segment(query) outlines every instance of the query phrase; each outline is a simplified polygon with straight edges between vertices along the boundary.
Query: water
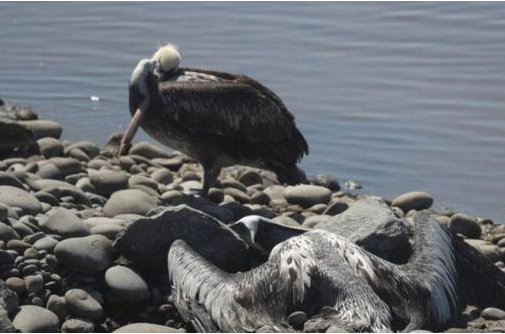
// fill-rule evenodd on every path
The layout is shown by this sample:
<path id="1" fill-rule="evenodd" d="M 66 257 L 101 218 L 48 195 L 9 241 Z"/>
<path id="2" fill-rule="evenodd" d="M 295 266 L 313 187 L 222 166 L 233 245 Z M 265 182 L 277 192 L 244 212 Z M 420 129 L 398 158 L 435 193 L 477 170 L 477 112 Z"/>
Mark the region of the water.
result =
<path id="1" fill-rule="evenodd" d="M 55 119 L 64 126 L 64 138 L 69 140 L 90 139 L 103 143 L 110 133 L 125 128 L 130 117 L 127 111 L 127 84 L 131 71 L 139 59 L 150 56 L 158 46 L 168 41 L 178 44 L 183 56 L 183 65 L 242 73 L 252 76 L 278 93 L 297 119 L 298 125 L 308 140 L 311 152 L 302 164 L 309 174 L 330 172 L 341 180 L 352 179 L 364 184 L 364 192 L 390 197 L 411 190 L 426 190 L 434 195 L 437 207 L 447 206 L 465 212 L 503 220 L 505 213 L 505 6 L 501 3 L 264 3 L 0 3 L 0 97 L 35 107 L 43 117 Z M 147 139 L 143 133 L 137 139 Z"/>

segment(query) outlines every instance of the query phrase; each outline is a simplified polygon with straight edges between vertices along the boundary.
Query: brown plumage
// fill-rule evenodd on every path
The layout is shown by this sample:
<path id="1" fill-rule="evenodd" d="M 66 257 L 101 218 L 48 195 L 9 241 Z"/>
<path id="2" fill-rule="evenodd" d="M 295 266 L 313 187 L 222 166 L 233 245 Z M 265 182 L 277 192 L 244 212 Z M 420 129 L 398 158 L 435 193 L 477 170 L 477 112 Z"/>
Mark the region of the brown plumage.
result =
<path id="1" fill-rule="evenodd" d="M 278 175 L 280 182 L 293 184 L 305 181 L 305 174 L 295 166 L 308 151 L 308 146 L 303 136 L 296 127 L 294 118 L 276 94 L 258 82 L 246 76 L 220 72 L 189 68 L 179 68 L 165 69 L 158 62 L 151 60 L 144 60 L 135 68 L 130 85 L 130 111 L 134 116 L 138 108 L 144 104 L 140 125 L 147 133 L 162 143 L 185 153 L 199 161 L 203 166 L 205 171 L 203 193 L 206 194 L 222 167 L 238 164 L 246 165 L 273 170 Z"/>

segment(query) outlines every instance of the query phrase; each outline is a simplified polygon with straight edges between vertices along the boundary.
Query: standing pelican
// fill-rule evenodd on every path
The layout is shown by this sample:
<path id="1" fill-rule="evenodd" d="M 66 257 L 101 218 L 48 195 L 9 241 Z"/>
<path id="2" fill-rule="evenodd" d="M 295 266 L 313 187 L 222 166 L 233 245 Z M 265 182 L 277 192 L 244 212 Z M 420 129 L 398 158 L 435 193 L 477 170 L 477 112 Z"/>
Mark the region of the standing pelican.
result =
<path id="1" fill-rule="evenodd" d="M 160 142 L 185 153 L 200 162 L 204 169 L 204 179 L 202 193 L 204 197 L 215 181 L 222 167 L 238 164 L 248 165 L 273 170 L 277 175 L 281 183 L 295 184 L 306 181 L 305 175 L 296 165 L 304 154 L 308 154 L 308 146 L 306 140 L 296 127 L 294 118 L 277 95 L 263 85 L 247 76 L 199 69 L 179 67 L 181 59 L 179 52 L 173 45 L 168 44 L 157 51 L 151 59 L 142 59 L 132 73 L 129 85 L 129 108 L 133 118 L 123 137 L 119 152 L 123 153 L 131 141 L 139 125 L 151 136 Z"/>

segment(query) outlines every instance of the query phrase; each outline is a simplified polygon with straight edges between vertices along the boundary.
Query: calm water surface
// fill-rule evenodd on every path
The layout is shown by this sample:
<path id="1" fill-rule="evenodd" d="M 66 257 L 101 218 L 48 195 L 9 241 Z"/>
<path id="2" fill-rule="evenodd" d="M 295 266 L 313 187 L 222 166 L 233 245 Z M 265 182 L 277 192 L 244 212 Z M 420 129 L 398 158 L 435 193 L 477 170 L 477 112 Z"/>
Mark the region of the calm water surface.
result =
<path id="1" fill-rule="evenodd" d="M 364 184 L 364 191 L 390 197 L 411 190 L 426 190 L 435 196 L 437 207 L 444 206 L 505 221 L 505 3 L 160 3 L 0 3 L 0 97 L 32 106 L 44 117 L 58 120 L 64 127 L 64 138 L 69 140 L 90 139 L 103 143 L 110 133 L 124 128 L 130 119 L 127 109 L 127 84 L 131 71 L 139 59 L 150 56 L 159 45 L 170 40 L 180 47 L 184 65 L 248 74 L 262 82 L 279 94 L 295 117 L 312 150 L 302 164 L 309 174 L 329 171 L 341 180 L 352 179 Z M 90 96 L 98 96 L 100 101 L 91 101 Z M 147 139 L 143 133 L 137 139 Z"/>

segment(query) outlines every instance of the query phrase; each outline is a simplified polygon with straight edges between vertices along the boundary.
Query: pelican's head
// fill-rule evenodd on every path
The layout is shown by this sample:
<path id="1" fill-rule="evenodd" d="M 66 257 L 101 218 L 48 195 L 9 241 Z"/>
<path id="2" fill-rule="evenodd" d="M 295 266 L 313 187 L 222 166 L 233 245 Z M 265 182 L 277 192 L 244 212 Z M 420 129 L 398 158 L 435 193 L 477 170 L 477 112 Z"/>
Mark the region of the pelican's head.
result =
<path id="1" fill-rule="evenodd" d="M 180 62 L 181 58 L 180 54 L 177 49 L 174 45 L 170 43 L 162 47 L 157 50 L 152 57 L 152 61 L 156 64 L 156 68 L 160 75 L 160 76 L 165 77 L 170 75 L 174 73 L 179 67 Z"/>
<path id="2" fill-rule="evenodd" d="M 128 127 L 123 136 L 119 150 L 119 155 L 123 154 L 129 146 L 149 106 L 151 95 L 153 90 L 157 89 L 158 76 L 155 69 L 155 62 L 151 59 L 142 59 L 132 72 L 129 84 L 129 109 L 133 117 Z"/>

